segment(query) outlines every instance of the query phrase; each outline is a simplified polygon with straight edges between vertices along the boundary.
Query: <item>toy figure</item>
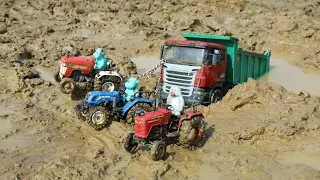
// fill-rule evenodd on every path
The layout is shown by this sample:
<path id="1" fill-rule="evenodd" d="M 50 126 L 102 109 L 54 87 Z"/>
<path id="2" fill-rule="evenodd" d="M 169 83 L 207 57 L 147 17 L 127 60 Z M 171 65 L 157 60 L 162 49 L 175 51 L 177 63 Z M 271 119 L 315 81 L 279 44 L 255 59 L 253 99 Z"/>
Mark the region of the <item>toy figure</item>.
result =
<path id="1" fill-rule="evenodd" d="M 102 70 L 106 69 L 109 64 L 107 60 L 107 58 L 105 58 L 105 53 L 103 49 L 99 47 L 98 47 L 94 53 L 93 55 L 95 59 L 95 60 L 94 64 L 95 62 L 94 69 L 97 70 Z"/>
<path id="2" fill-rule="evenodd" d="M 130 77 L 126 83 L 125 84 L 126 89 L 125 92 L 126 95 L 125 98 L 126 101 L 131 101 L 129 100 L 135 98 L 134 95 L 135 93 L 139 91 L 138 89 L 139 81 L 138 79 L 134 77 Z M 136 98 L 137 97 L 140 95 L 136 94 Z"/>
<path id="3" fill-rule="evenodd" d="M 185 105 L 184 100 L 182 96 L 180 87 L 178 86 L 172 86 L 169 91 L 169 93 L 167 99 L 167 104 L 171 105 L 172 106 L 170 110 L 171 110 L 172 114 L 177 115 L 175 116 L 180 116 L 182 111 L 183 111 L 184 105 Z"/>

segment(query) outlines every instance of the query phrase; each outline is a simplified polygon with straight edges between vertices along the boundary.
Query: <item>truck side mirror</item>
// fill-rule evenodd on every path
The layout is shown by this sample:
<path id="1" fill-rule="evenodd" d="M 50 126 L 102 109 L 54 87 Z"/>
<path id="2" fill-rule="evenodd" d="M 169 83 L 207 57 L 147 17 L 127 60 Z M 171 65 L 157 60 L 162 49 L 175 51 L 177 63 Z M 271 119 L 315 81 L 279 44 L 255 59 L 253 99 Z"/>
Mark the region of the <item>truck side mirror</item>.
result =
<path id="1" fill-rule="evenodd" d="M 164 45 L 161 45 L 160 59 L 162 59 L 164 50 Z"/>

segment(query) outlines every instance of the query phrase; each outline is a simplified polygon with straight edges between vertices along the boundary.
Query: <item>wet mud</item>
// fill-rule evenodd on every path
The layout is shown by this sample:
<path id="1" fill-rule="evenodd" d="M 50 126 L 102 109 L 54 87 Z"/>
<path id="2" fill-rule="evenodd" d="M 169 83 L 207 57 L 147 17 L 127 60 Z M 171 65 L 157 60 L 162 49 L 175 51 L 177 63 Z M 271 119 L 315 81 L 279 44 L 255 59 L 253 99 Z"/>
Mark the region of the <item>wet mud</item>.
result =
<path id="1" fill-rule="evenodd" d="M 258 0 L 244 1 L 162 1 L 86 1 L 79 3 L 75 1 L 41 1 L 3 0 L 0 4 L 0 162 L 0 179 L 173 179 L 319 179 L 320 125 L 319 73 L 319 30 L 320 6 L 318 1 L 262 1 Z M 232 35 L 240 39 L 240 47 L 258 52 L 267 49 L 272 49 L 271 72 L 257 81 L 253 80 L 235 87 L 219 103 L 205 107 L 197 107 L 205 114 L 206 130 L 205 135 L 199 147 L 192 151 L 176 145 L 169 145 L 166 156 L 163 160 L 156 162 L 150 160 L 148 148 L 144 148 L 134 154 L 127 153 L 123 148 L 123 139 L 132 129 L 116 121 L 102 131 L 96 131 L 76 117 L 73 108 L 77 101 L 61 93 L 52 76 L 57 70 L 60 58 L 69 50 L 73 56 L 79 50 L 83 56 L 90 56 L 99 45 L 105 49 L 108 56 L 113 59 L 119 72 L 124 75 L 141 73 L 157 64 L 160 52 L 160 45 L 168 38 L 182 39 L 181 33 L 207 33 L 221 35 Z M 157 74 L 141 78 L 141 85 L 152 91 L 157 83 Z M 277 52 L 298 55 L 300 57 L 291 59 L 288 55 L 276 56 Z"/>

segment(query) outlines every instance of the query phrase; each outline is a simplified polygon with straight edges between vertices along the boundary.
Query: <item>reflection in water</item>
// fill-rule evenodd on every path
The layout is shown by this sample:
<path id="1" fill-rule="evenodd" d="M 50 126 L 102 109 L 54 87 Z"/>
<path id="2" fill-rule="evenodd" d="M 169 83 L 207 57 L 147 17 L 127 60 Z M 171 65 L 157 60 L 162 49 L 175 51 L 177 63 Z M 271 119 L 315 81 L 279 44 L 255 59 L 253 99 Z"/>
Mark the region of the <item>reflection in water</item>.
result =
<path id="1" fill-rule="evenodd" d="M 259 80 L 268 81 L 280 84 L 281 85 L 288 90 L 293 92 L 298 93 L 302 90 L 304 90 L 308 92 L 312 95 L 320 96 L 320 76 L 319 76 L 312 74 L 306 74 L 300 69 L 296 66 L 289 64 L 286 60 L 282 59 L 274 59 L 270 60 L 270 69 L 269 73 L 259 79 Z"/>
<path id="2" fill-rule="evenodd" d="M 40 78 L 44 80 L 49 81 L 54 84 L 58 84 L 57 83 L 53 77 L 54 76 L 44 70 L 43 68 L 38 68 L 40 67 L 36 68 L 36 72 L 37 70 L 40 74 Z"/>

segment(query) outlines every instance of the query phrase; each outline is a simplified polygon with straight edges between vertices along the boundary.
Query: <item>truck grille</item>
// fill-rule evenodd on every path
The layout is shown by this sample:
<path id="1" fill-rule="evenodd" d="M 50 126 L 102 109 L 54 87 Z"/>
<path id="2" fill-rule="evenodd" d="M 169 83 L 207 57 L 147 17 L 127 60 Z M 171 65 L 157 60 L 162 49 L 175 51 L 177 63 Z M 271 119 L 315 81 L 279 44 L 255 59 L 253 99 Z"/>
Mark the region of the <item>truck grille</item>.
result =
<path id="1" fill-rule="evenodd" d="M 191 96 L 194 85 L 194 81 L 196 73 L 197 73 L 198 69 L 193 69 L 188 72 L 183 72 L 175 70 L 171 70 L 166 68 L 165 70 L 164 83 L 163 88 L 164 92 L 168 93 L 171 87 L 171 86 L 176 85 L 180 87 L 182 95 L 185 96 Z"/>

